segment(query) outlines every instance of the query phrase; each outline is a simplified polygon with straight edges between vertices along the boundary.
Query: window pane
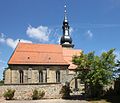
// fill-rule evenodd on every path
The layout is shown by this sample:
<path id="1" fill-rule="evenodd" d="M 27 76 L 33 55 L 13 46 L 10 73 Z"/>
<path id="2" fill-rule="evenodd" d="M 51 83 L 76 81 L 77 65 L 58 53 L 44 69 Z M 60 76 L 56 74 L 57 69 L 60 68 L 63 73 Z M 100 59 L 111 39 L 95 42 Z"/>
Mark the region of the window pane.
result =
<path id="1" fill-rule="evenodd" d="M 56 71 L 56 82 L 60 82 L 60 71 Z"/>
<path id="2" fill-rule="evenodd" d="M 39 82 L 42 83 L 43 81 L 43 72 L 41 71 L 39 71 Z"/>

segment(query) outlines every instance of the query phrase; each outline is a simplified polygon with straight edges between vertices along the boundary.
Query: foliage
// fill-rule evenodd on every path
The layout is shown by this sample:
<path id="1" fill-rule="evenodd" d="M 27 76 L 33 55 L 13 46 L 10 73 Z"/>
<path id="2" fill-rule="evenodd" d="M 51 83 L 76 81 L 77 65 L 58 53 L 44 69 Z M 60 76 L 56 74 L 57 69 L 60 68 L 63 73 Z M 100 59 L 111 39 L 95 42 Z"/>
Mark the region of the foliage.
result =
<path id="1" fill-rule="evenodd" d="M 66 85 L 62 86 L 62 87 L 60 91 L 60 95 L 61 94 L 63 99 L 67 99 L 70 98 L 71 89 L 70 89 L 69 85 Z"/>
<path id="2" fill-rule="evenodd" d="M 0 86 L 4 85 L 4 81 L 2 80 L 0 80 Z"/>
<path id="3" fill-rule="evenodd" d="M 120 96 L 120 61 L 118 60 L 116 64 L 117 68 L 116 66 L 115 72 L 117 75 L 117 77 L 114 84 L 114 88 L 115 96 L 116 94 Z"/>
<path id="4" fill-rule="evenodd" d="M 114 71 L 115 71 L 115 78 L 118 80 L 120 80 L 120 60 L 117 60 L 116 67 Z"/>
<path id="5" fill-rule="evenodd" d="M 41 91 L 39 91 L 35 89 L 33 92 L 32 99 L 35 100 L 43 98 L 45 94 L 45 92 L 40 90 Z"/>
<path id="6" fill-rule="evenodd" d="M 12 100 L 14 96 L 15 90 L 10 89 L 6 89 L 8 90 L 4 92 L 3 96 L 4 96 L 6 100 Z"/>
<path id="7" fill-rule="evenodd" d="M 91 52 L 87 54 L 83 54 L 83 51 L 80 56 L 74 56 L 73 59 L 73 63 L 77 65 L 77 69 L 78 77 L 79 78 L 85 83 L 85 92 L 89 95 L 93 97 L 100 96 L 103 94 L 103 87 L 110 84 L 112 82 L 113 78 L 113 69 L 115 66 L 115 57 L 114 53 L 113 53 L 115 49 L 112 49 L 107 52 L 103 52 L 100 56 L 96 56 L 94 52 Z"/>

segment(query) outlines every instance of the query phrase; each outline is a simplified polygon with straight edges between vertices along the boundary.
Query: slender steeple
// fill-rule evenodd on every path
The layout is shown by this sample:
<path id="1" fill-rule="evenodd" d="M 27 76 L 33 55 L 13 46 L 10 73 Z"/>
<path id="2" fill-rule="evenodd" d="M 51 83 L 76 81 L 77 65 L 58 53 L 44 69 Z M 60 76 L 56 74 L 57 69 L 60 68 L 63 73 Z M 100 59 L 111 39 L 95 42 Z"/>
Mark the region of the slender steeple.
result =
<path id="1" fill-rule="evenodd" d="M 69 30 L 70 27 L 69 24 L 67 17 L 67 14 L 66 5 L 65 3 L 64 10 L 64 17 L 62 29 L 63 29 L 63 36 L 61 38 L 60 44 L 63 46 L 61 47 L 72 48 L 75 46 L 72 44 L 72 38 L 70 37 Z"/>
<path id="2" fill-rule="evenodd" d="M 66 4 L 64 6 L 64 21 L 67 22 L 68 22 L 67 17 L 67 15 Z"/>

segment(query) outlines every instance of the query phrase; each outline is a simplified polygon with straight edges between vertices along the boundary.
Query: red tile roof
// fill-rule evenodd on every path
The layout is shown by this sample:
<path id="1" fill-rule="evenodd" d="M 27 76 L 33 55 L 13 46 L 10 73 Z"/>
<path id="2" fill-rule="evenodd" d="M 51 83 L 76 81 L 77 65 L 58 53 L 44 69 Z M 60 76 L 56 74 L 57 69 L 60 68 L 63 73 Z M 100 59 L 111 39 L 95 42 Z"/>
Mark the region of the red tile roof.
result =
<path id="1" fill-rule="evenodd" d="M 64 60 L 63 56 L 62 49 L 61 45 L 49 44 L 40 44 L 24 43 L 19 43 L 10 59 L 8 63 L 9 64 L 25 64 L 40 65 L 70 65 Z"/>
<path id="2" fill-rule="evenodd" d="M 63 48 L 63 52 L 64 60 L 65 60 L 71 65 L 67 68 L 70 70 L 72 70 L 76 69 L 77 66 L 72 63 L 72 58 L 74 55 L 78 55 L 79 56 L 80 55 L 82 51 L 80 50 L 73 49 Z"/>
<path id="3" fill-rule="evenodd" d="M 9 65 L 14 64 L 23 64 L 30 65 L 28 64 L 37 65 L 70 65 L 69 68 L 70 70 L 74 70 L 76 67 L 77 66 L 72 63 L 72 57 L 75 55 L 80 55 L 81 51 L 81 50 L 70 49 L 66 48 L 62 48 L 62 46 L 61 45 L 49 44 L 40 44 L 24 43 L 19 43 L 16 48 L 9 61 L 8 62 Z"/>

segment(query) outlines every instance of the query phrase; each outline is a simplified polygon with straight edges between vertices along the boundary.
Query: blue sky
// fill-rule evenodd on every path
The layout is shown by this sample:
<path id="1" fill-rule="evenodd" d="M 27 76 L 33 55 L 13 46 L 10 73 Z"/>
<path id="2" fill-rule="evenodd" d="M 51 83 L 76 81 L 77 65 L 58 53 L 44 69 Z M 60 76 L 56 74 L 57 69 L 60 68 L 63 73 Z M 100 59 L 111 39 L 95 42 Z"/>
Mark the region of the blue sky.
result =
<path id="1" fill-rule="evenodd" d="M 62 34 L 62 24 L 64 13 L 64 0 L 0 0 L 0 79 L 2 79 L 2 74 L 5 67 L 7 67 L 7 63 L 15 47 L 19 40 L 19 39 L 23 42 L 41 43 L 58 44 L 59 39 Z M 91 51 L 95 51 L 97 53 L 95 54 L 99 54 L 103 51 L 106 51 L 112 48 L 116 48 L 116 52 L 115 53 L 119 55 L 120 51 L 119 41 L 120 37 L 120 0 L 66 0 L 67 2 L 67 8 L 69 23 L 71 27 L 70 32 L 71 30 L 71 35 L 76 49 L 82 49 L 86 53 Z"/>

